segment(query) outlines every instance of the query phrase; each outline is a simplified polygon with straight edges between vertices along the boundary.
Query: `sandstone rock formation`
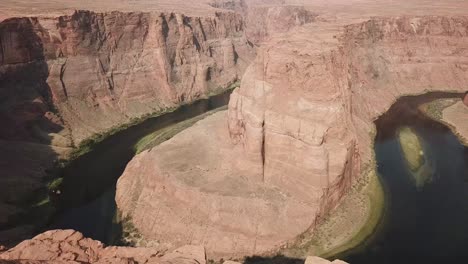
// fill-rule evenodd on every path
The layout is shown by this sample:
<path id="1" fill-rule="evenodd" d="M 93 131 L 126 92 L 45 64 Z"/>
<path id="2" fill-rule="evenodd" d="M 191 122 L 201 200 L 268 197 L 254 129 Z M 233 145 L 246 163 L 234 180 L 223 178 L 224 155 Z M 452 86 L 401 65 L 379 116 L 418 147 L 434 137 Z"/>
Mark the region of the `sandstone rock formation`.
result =
<path id="1" fill-rule="evenodd" d="M 275 34 L 284 33 L 295 27 L 314 22 L 317 14 L 303 5 L 291 4 L 283 0 L 251 0 L 247 1 L 243 0 L 213 0 L 210 5 L 217 8 L 232 10 L 244 16 L 246 24 L 246 34 L 249 40 L 254 44 L 259 45 L 267 41 Z"/>
<path id="2" fill-rule="evenodd" d="M 24 241 L 15 247 L 3 253 L 0 253 L 0 262 L 3 260 L 18 263 L 119 263 L 146 263 L 187 264 L 191 263 L 206 264 L 206 257 L 203 247 L 199 246 L 184 246 L 169 253 L 160 252 L 154 249 L 150 248 L 110 247 L 105 247 L 101 242 L 86 238 L 81 233 L 71 230 L 52 230 L 41 234 L 30 240 Z"/>
<path id="3" fill-rule="evenodd" d="M 335 264 L 347 264 L 346 262 L 339 260 L 335 260 L 331 262 L 321 258 L 313 256 L 307 257 L 305 264 L 326 264 L 330 263 Z"/>
<path id="4" fill-rule="evenodd" d="M 399 96 L 422 93 L 433 90 L 452 91 L 463 91 L 468 75 L 468 54 L 464 48 L 468 35 L 468 21 L 466 17 L 433 16 L 376 18 L 356 24 L 318 22 L 298 28 L 286 34 L 276 37 L 260 49 L 254 64 L 249 67 L 239 88 L 231 96 L 227 121 L 218 113 L 160 146 L 139 155 L 130 163 L 118 183 L 116 201 L 124 215 L 132 217 L 135 225 L 146 238 L 153 240 L 160 238 L 171 248 L 195 241 L 206 246 L 208 254 L 216 256 L 255 254 L 271 250 L 293 239 L 308 228 L 338 204 L 343 195 L 365 167 L 372 163 L 373 120 L 386 111 Z M 251 187 L 266 190 L 248 195 L 241 194 L 241 190 Z M 145 215 L 149 213 L 161 221 L 152 225 Z M 243 186 L 234 193 L 226 192 L 233 186 Z M 283 197 L 283 206 L 276 207 L 277 197 Z M 256 207 L 259 197 L 263 202 L 262 211 Z M 229 128 L 229 139 L 223 130 Z M 184 227 L 190 223 L 190 234 Z M 254 242 L 247 244 L 240 242 L 245 240 Z"/>
<path id="5" fill-rule="evenodd" d="M 253 5 L 245 10 L 246 24 L 246 33 L 249 40 L 258 45 L 267 41 L 273 35 L 279 33 L 284 33 L 295 27 L 303 25 L 308 23 L 312 23 L 317 15 L 307 9 L 303 6 L 286 5 L 281 5 L 269 6 L 273 3 L 269 5 Z"/>
<path id="6" fill-rule="evenodd" d="M 187 245 L 179 248 L 171 252 L 161 252 L 154 248 L 137 248 L 127 247 L 105 246 L 101 242 L 83 237 L 82 233 L 72 230 L 52 230 L 41 234 L 29 240 L 24 241 L 16 246 L 4 252 L 0 248 L 0 263 L 7 261 L 6 263 L 110 263 L 129 263 L 175 264 L 207 264 L 205 252 L 203 246 Z M 310 264 L 335 263 L 340 264 L 346 262 L 338 261 L 330 262 L 317 257 L 308 257 L 305 263 Z M 225 261 L 224 264 L 242 264 L 239 262 L 229 261 Z"/>

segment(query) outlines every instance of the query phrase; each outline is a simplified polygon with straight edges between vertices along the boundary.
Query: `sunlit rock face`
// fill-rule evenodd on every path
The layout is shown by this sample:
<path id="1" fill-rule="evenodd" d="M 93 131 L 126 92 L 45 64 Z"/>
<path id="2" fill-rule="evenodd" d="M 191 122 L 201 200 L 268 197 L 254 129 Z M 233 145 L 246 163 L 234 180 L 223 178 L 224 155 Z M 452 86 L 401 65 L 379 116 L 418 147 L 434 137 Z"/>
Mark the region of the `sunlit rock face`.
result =
<path id="1" fill-rule="evenodd" d="M 12 78 L 20 79 L 18 75 L 23 74 L 24 82 L 38 82 L 28 95 L 49 103 L 56 107 L 72 134 L 72 139 L 77 143 L 94 133 L 99 132 L 135 117 L 199 98 L 211 92 L 218 91 L 240 78 L 253 55 L 253 49 L 247 42 L 244 32 L 244 24 L 241 16 L 233 13 L 219 12 L 203 17 L 186 16 L 182 14 L 167 13 L 121 12 L 97 13 L 86 11 L 77 11 L 73 15 L 48 18 L 14 18 L 3 21 L 0 26 L 1 43 L 0 64 L 5 77 L 0 84 L 8 92 L 12 93 L 20 89 L 17 85 L 13 87 Z M 36 97 L 33 91 L 39 93 Z"/>
<path id="2" fill-rule="evenodd" d="M 308 228 L 313 228 L 319 219 L 335 207 L 364 167 L 372 165 L 374 120 L 383 113 L 402 95 L 417 94 L 435 90 L 452 91 L 464 91 L 468 73 L 468 54 L 464 48 L 468 39 L 468 19 L 464 17 L 427 17 L 376 18 L 360 23 L 347 25 L 319 22 L 298 28 L 286 34 L 276 36 L 258 51 L 258 56 L 245 73 L 241 85 L 231 96 L 227 117 L 222 113 L 207 119 L 164 144 L 137 156 L 128 166 L 118 183 L 116 201 L 124 215 L 132 217 L 135 225 L 149 241 L 162 238 L 171 248 L 192 240 L 204 244 L 210 254 L 220 256 L 257 254 L 271 250 L 292 240 Z M 176 221 L 188 221 L 194 230 L 211 230 L 187 233 L 185 229 L 172 224 Z M 156 218 L 166 220 L 151 227 L 147 224 L 146 212 L 153 212 Z M 233 186 L 244 186 L 241 190 L 259 190 L 247 195 L 239 190 L 232 192 Z M 285 206 L 275 207 L 279 196 Z M 264 210 L 257 208 L 259 198 Z M 237 221 L 237 214 L 242 214 L 242 221 Z M 297 223 L 290 224 L 292 214 Z M 199 203 L 208 198 L 213 202 Z"/>
<path id="3" fill-rule="evenodd" d="M 0 133 L 0 150 L 8 155 L 2 157 L 0 180 L 0 243 L 8 243 L 10 236 L 18 238 L 20 233 L 27 237 L 34 227 L 20 227 L 11 232 L 2 230 L 7 222 L 23 212 L 18 206 L 44 186 L 44 181 L 59 159 L 66 158 L 68 153 L 85 139 L 129 122 L 134 118 L 165 110 L 226 89 L 240 78 L 255 54 L 255 50 L 245 37 L 245 25 L 241 16 L 231 12 L 217 11 L 198 16 L 167 12 L 107 12 L 77 11 L 68 15 L 8 18 L 0 22 L 0 118 L 2 125 Z"/>
<path id="4" fill-rule="evenodd" d="M 163 254 L 155 249 L 146 248 L 117 247 L 113 246 L 107 247 L 98 241 L 83 237 L 82 233 L 72 230 L 51 230 L 43 233 L 29 240 L 24 241 L 13 248 L 0 254 L 0 261 L 6 261 L 9 263 L 123 263 L 147 263 L 170 264 L 206 264 L 206 258 L 204 248 L 200 246 L 184 246 L 174 251 Z"/>

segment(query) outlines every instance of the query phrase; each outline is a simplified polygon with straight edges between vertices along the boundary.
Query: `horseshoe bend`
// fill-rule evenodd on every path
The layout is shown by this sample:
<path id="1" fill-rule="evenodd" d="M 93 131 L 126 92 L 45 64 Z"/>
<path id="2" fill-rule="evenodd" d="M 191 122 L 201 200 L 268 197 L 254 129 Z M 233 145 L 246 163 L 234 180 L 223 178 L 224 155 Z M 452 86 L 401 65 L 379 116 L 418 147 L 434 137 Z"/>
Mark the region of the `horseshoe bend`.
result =
<path id="1" fill-rule="evenodd" d="M 223 1 L 127 1 L 25 2 L 8 0 L 0 4 L 0 119 L 3 123 L 0 135 L 1 164 L 0 184 L 0 260 L 22 263 L 49 262 L 92 263 L 341 263 L 432 263 L 463 261 L 468 243 L 467 183 L 468 175 L 468 4 L 461 1 L 323 1 L 315 0 L 287 1 L 235 0 Z"/>

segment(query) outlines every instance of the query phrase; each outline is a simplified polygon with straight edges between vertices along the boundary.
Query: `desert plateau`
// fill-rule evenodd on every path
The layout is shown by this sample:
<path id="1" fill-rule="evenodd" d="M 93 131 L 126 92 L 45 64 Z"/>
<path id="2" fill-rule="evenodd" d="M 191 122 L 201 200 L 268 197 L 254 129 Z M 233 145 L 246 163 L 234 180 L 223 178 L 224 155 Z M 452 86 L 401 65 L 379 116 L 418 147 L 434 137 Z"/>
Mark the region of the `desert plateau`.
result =
<path id="1" fill-rule="evenodd" d="M 397 264 L 465 263 L 468 259 L 468 59 L 468 1 L 458 0 L 196 0 L 192 1 L 170 0 L 0 0 L 0 263 L 318 264 Z"/>

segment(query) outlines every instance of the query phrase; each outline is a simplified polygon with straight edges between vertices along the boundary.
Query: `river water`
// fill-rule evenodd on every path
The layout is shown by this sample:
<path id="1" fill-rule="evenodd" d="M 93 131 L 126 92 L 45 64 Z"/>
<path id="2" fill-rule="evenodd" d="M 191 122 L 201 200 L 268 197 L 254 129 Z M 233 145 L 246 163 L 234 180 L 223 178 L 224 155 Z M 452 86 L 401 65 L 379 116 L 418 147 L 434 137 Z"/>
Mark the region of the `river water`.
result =
<path id="1" fill-rule="evenodd" d="M 227 105 L 232 89 L 222 94 L 199 100 L 193 103 L 183 106 L 172 112 L 148 119 L 137 125 L 132 126 L 110 136 L 93 146 L 91 151 L 72 161 L 61 173 L 64 178 L 60 197 L 57 203 L 59 211 L 47 229 L 73 229 L 81 232 L 87 237 L 101 241 L 107 244 L 114 244 L 118 242 L 122 231 L 119 223 L 115 221 L 116 209 L 115 197 L 116 183 L 128 163 L 135 154 L 135 144 L 145 136 L 172 125 L 197 116 L 217 108 Z"/>
<path id="2" fill-rule="evenodd" d="M 345 258 L 350 264 L 378 264 L 459 263 L 468 263 L 468 148 L 461 144 L 457 137 L 444 125 L 429 118 L 418 109 L 418 105 L 432 100 L 439 97 L 458 97 L 459 95 L 434 93 L 421 96 L 402 98 L 385 114 L 376 121 L 377 131 L 375 142 L 375 152 L 379 175 L 385 191 L 386 206 L 384 215 L 378 230 L 371 239 Z M 398 130 L 404 127 L 409 127 L 419 137 L 426 162 L 430 166 L 429 180 L 422 186 L 416 186 L 413 173 L 408 167 L 397 136 Z"/>

